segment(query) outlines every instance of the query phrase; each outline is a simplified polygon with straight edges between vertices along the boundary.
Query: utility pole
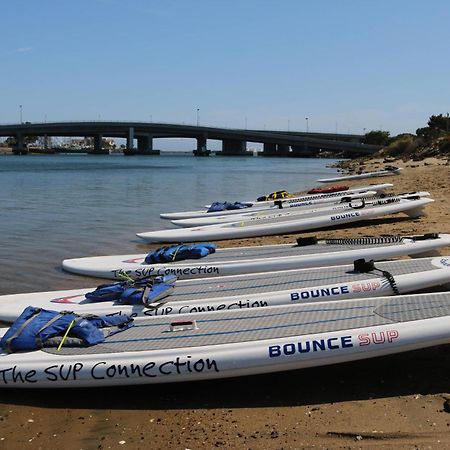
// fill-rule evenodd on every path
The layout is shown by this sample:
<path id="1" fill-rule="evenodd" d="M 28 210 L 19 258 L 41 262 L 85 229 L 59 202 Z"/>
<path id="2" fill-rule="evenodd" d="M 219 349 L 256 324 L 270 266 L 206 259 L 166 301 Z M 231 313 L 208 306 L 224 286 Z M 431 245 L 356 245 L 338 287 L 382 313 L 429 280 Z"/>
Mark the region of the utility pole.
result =
<path id="1" fill-rule="evenodd" d="M 23 122 L 22 105 L 19 105 L 20 111 L 20 123 L 22 124 Z"/>

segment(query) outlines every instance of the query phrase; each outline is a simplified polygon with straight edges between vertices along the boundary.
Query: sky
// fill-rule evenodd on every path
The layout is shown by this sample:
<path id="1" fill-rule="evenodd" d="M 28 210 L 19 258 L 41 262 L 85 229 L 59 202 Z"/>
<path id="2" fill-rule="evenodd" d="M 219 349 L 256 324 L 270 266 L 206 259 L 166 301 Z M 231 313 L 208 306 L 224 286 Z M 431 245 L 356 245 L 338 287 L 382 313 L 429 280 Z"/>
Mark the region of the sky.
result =
<path id="1" fill-rule="evenodd" d="M 306 130 L 321 132 L 361 133 L 377 129 L 387 130 L 393 135 L 422 128 L 431 114 L 446 114 L 450 109 L 449 68 L 450 0 L 382 0 L 158 0 L 0 0 L 2 30 L 0 42 L 0 123 L 19 123 L 21 104 L 23 121 L 121 120 L 195 124 L 198 116 L 201 125 L 251 129 Z"/>

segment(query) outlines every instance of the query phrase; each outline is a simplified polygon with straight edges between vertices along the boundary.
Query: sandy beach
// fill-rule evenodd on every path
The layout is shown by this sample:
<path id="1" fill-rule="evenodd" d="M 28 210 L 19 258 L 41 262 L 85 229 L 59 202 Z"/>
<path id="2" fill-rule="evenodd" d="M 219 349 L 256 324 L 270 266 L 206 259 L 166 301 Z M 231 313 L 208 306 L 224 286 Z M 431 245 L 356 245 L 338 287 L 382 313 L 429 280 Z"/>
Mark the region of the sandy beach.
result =
<path id="1" fill-rule="evenodd" d="M 2 391 L 0 398 L 0 449 L 114 449 L 118 448 L 147 449 L 192 449 L 209 448 L 250 449 L 335 448 L 431 449 L 450 448 L 450 413 L 444 410 L 445 401 L 450 401 L 450 345 L 441 347 L 359 362 L 283 373 L 215 381 L 108 389 L 52 391 Z M 427 216 L 413 220 L 401 214 L 354 224 L 350 227 L 303 233 L 302 236 L 339 237 L 391 234 L 419 234 L 433 232 L 450 232 L 450 209 L 447 202 L 450 197 L 450 166 L 445 158 L 420 161 L 397 161 L 389 163 L 404 168 L 400 175 L 349 182 L 349 186 L 383 182 L 394 183 L 394 192 L 428 191 L 435 202 L 426 208 Z M 221 247 L 293 242 L 298 234 L 218 242 Z M 373 160 L 360 167 L 364 171 L 384 167 L 383 160 Z M 441 254 L 449 254 L 450 248 L 445 248 Z"/>

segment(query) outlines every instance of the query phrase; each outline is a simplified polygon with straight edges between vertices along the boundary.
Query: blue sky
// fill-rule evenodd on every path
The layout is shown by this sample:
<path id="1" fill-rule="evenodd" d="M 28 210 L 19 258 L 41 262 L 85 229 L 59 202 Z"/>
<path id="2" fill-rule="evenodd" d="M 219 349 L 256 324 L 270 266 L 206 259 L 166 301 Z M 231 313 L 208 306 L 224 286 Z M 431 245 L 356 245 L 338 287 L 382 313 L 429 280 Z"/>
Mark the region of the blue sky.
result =
<path id="1" fill-rule="evenodd" d="M 300 0 L 126 0 L 2 0 L 1 5 L 2 37 L 0 41 L 0 123 L 19 122 L 19 104 L 23 105 L 23 121 L 92 120 L 133 120 L 182 123 L 195 123 L 198 107 L 201 124 L 230 127 L 305 130 L 307 116 L 310 131 L 348 132 L 355 133 L 382 128 L 394 135 L 401 132 L 413 132 L 424 125 L 431 114 L 445 113 L 450 110 L 449 1 L 377 0 L 304 1 Z"/>

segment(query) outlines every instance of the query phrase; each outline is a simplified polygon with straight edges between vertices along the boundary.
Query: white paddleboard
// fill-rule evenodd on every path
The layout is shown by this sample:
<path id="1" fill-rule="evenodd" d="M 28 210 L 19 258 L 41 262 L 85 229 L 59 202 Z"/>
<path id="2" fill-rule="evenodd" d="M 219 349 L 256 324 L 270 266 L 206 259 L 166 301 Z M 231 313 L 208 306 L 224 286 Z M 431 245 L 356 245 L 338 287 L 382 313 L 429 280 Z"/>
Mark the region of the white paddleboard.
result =
<path id="1" fill-rule="evenodd" d="M 386 169 L 377 171 L 360 173 L 358 174 L 327 178 L 317 180 L 318 182 L 325 183 L 337 182 L 349 180 L 362 179 L 376 177 L 385 176 L 398 175 L 403 168 L 396 168 L 394 169 Z"/>
<path id="2" fill-rule="evenodd" d="M 175 322 L 172 316 L 138 320 L 130 329 L 106 338 L 105 342 L 92 347 L 52 349 L 0 355 L 0 388 L 52 388 L 95 387 L 168 383 L 223 378 L 284 371 L 346 362 L 387 355 L 445 344 L 450 340 L 450 293 L 435 293 L 350 300 L 303 305 L 277 306 L 259 310 L 216 312 L 178 316 Z"/>
<path id="3" fill-rule="evenodd" d="M 271 272 L 204 279 L 177 281 L 171 294 L 147 307 L 143 304 L 127 305 L 112 301 L 93 302 L 85 298 L 85 294 L 95 288 L 68 291 L 0 296 L 0 321 L 14 321 L 27 306 L 80 313 L 101 314 L 125 314 L 137 316 L 153 316 L 214 311 L 255 309 L 283 304 L 312 302 L 400 294 L 450 283 L 450 257 L 437 257 L 375 263 L 376 270 L 365 273 L 355 272 L 352 265 L 295 270 L 279 272 Z M 389 273 L 393 278 L 382 273 L 382 271 Z"/>
<path id="4" fill-rule="evenodd" d="M 332 193 L 314 194 L 310 194 L 284 199 L 277 200 L 277 202 L 281 202 L 285 208 L 292 204 L 300 204 L 311 205 L 320 202 L 331 202 L 338 201 L 341 197 L 363 193 L 372 192 L 381 192 L 388 188 L 394 186 L 388 182 L 384 184 L 377 184 L 360 187 Z M 164 213 L 160 214 L 160 218 L 164 219 L 173 220 L 196 217 L 239 214 L 244 211 L 260 211 L 272 208 L 276 206 L 273 200 L 271 201 L 261 201 L 263 202 L 250 201 L 242 202 L 253 206 L 248 208 L 213 212 L 207 212 L 210 205 L 206 205 L 204 209 L 191 211 Z"/>
<path id="5" fill-rule="evenodd" d="M 313 214 L 318 215 L 328 211 L 343 211 L 348 210 L 364 201 L 367 207 L 373 202 L 375 202 L 384 198 L 406 198 L 411 196 L 426 197 L 430 196 L 429 192 L 421 192 L 423 191 L 400 194 L 393 194 L 388 197 L 384 195 L 380 196 L 376 196 L 371 193 L 369 195 L 361 194 L 354 196 L 343 197 L 336 203 L 317 204 L 312 207 L 304 204 L 292 204 L 287 208 L 280 207 L 258 212 L 244 212 L 240 214 L 220 216 L 211 216 L 196 218 L 173 220 L 170 222 L 176 226 L 185 227 L 191 227 L 220 224 L 246 220 L 251 221 L 257 221 L 263 219 L 282 217 L 290 217 L 294 218 L 300 215 Z"/>
<path id="6" fill-rule="evenodd" d="M 425 254 L 450 245 L 450 234 L 429 235 L 404 237 L 396 236 L 321 239 L 316 242 L 299 238 L 299 244 L 287 244 L 217 249 L 216 252 L 198 260 L 185 260 L 160 264 L 145 264 L 145 254 L 137 254 L 90 257 L 63 260 L 62 265 L 64 270 L 77 274 L 110 279 L 123 279 L 123 275 L 136 279 L 153 275 L 176 275 L 178 279 L 185 279 L 234 275 L 242 273 L 250 273 L 347 264 L 361 258 L 378 260 L 392 258 L 404 255 Z"/>
<path id="7" fill-rule="evenodd" d="M 244 221 L 198 227 L 154 231 L 137 233 L 137 236 L 148 242 L 193 242 L 261 236 L 277 234 L 292 233 L 303 231 L 336 226 L 391 214 L 403 212 L 414 218 L 423 215 L 423 208 L 434 200 L 427 198 L 401 199 L 394 202 L 389 200 L 380 201 L 377 205 L 371 204 L 370 206 L 341 213 L 326 212 L 322 215 L 303 215 L 293 219 L 280 217 L 272 219 L 261 220 L 257 223 L 250 221 Z"/>

